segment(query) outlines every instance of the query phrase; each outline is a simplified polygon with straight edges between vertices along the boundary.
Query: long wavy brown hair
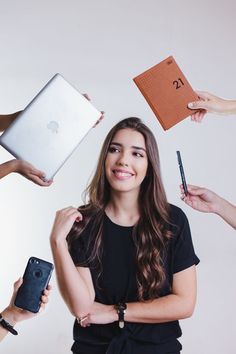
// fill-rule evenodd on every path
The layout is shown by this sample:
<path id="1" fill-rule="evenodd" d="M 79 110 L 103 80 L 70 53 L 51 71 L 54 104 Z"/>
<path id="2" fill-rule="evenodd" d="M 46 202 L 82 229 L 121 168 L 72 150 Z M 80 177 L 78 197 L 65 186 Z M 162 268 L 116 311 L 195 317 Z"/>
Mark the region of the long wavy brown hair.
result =
<path id="1" fill-rule="evenodd" d="M 102 246 L 103 224 L 105 213 L 105 209 L 110 199 L 111 189 L 105 174 L 105 162 L 110 145 L 116 133 L 122 129 L 131 129 L 142 134 L 145 140 L 148 163 L 148 167 L 146 176 L 141 185 L 139 199 L 139 203 L 140 217 L 133 229 L 133 239 L 136 247 L 137 279 L 138 297 L 140 301 L 159 297 L 166 278 L 164 270 L 164 263 L 168 241 L 172 234 L 168 231 L 169 217 L 169 207 L 161 178 L 159 154 L 157 144 L 154 136 L 150 129 L 138 118 L 134 117 L 130 117 L 118 122 L 109 132 L 103 144 L 95 174 L 85 192 L 86 203 L 83 207 L 79 208 L 83 215 L 83 221 L 79 223 L 75 223 L 67 238 L 69 249 L 73 240 L 79 236 L 92 218 L 92 225 L 91 232 L 93 236 L 92 246 L 89 261 L 98 261 L 101 266 Z"/>

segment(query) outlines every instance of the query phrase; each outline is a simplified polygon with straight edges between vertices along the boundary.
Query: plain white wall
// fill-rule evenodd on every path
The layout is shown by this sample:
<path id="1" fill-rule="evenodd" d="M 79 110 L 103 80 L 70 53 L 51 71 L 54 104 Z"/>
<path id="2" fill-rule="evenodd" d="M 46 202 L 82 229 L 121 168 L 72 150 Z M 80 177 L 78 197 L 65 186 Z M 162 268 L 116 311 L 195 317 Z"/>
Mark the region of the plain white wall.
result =
<path id="1" fill-rule="evenodd" d="M 14 174 L 2 180 L 0 184 L 1 245 L 0 250 L 0 310 L 7 306 L 12 290 L 12 283 L 23 273 L 27 259 L 33 255 L 50 260 L 49 236 L 54 217 L 55 211 L 69 205 L 78 206 L 81 202 L 81 193 L 94 169 L 102 142 L 109 129 L 119 120 L 128 116 L 140 116 L 154 132 L 160 149 L 163 177 L 169 201 L 181 207 L 189 218 L 196 251 L 201 261 L 198 267 L 198 302 L 193 317 L 182 322 L 183 335 L 181 339 L 184 354 L 235 354 L 235 327 L 236 269 L 235 265 L 236 247 L 236 232 L 215 215 L 199 213 L 185 206 L 179 198 L 180 179 L 175 150 L 181 150 L 188 182 L 209 187 L 231 201 L 236 203 L 235 180 L 236 117 L 221 117 L 210 115 L 199 126 L 187 119 L 165 133 L 132 81 L 133 77 L 172 54 L 194 88 L 209 91 L 226 98 L 235 98 L 236 57 L 235 34 L 235 20 L 236 4 L 234 0 L 217 1 L 209 0 L 181 0 L 177 1 L 137 0 L 118 1 L 110 0 L 91 1 L 71 0 L 32 1 L 0 0 L 0 112 L 8 113 L 24 108 L 54 73 L 59 72 L 63 75 L 82 92 L 87 92 L 91 97 L 95 106 L 106 112 L 105 120 L 90 134 L 57 175 L 53 185 L 48 189 L 43 189 Z M 69 353 L 72 342 L 72 331 L 73 319 L 59 295 L 54 275 L 52 282 L 54 288 L 50 297 L 50 302 L 44 315 L 18 325 L 19 334 L 17 338 L 9 335 L 1 345 L 1 353 L 53 353 L 62 354 Z M 0 161 L 4 162 L 12 157 L 1 147 Z"/>

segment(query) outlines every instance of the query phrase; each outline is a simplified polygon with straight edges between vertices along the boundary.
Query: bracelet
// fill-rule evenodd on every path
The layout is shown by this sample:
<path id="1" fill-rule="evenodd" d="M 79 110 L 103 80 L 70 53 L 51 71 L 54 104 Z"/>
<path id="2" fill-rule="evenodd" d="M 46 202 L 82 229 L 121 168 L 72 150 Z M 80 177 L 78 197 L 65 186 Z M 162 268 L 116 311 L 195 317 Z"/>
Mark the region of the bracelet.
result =
<path id="1" fill-rule="evenodd" d="M 117 310 L 119 326 L 121 329 L 124 328 L 125 321 L 124 318 L 125 313 L 127 308 L 127 304 L 125 303 L 119 302 L 116 306 L 115 304 L 115 309 Z"/>
<path id="2" fill-rule="evenodd" d="M 7 330 L 14 335 L 18 335 L 18 332 L 14 329 L 12 325 L 5 320 L 4 319 L 0 313 L 0 324 L 3 328 Z"/>
<path id="3" fill-rule="evenodd" d="M 81 326 L 83 321 L 87 319 L 89 315 L 88 314 L 82 317 L 78 317 L 77 320 L 80 326 Z"/>

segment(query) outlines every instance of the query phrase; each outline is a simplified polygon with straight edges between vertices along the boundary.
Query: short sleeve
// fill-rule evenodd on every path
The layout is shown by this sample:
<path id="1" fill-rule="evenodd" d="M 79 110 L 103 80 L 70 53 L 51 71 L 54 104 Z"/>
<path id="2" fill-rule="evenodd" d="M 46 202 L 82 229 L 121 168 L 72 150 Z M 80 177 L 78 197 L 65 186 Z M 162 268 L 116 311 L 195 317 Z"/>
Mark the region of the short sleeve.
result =
<path id="1" fill-rule="evenodd" d="M 189 223 L 187 218 L 184 212 L 180 208 L 174 207 L 175 209 L 173 215 L 174 232 L 173 247 L 173 273 L 177 273 L 194 265 L 197 265 L 200 261 L 198 257 L 196 256 L 191 235 Z"/>
<path id="2" fill-rule="evenodd" d="M 70 254 L 75 265 L 75 266 L 88 267 L 89 267 L 89 259 L 88 261 L 89 255 L 89 239 L 90 235 L 89 230 L 90 228 L 88 227 L 77 238 L 72 241 L 69 250 Z"/>

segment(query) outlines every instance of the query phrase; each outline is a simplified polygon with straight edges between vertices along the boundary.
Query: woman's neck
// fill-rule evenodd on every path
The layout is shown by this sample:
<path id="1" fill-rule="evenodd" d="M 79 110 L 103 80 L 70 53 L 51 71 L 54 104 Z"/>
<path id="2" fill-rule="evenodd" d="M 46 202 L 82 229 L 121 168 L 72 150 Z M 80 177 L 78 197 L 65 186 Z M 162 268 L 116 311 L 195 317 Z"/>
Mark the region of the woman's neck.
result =
<path id="1" fill-rule="evenodd" d="M 140 215 L 139 212 L 138 197 L 136 196 L 132 196 L 128 193 L 120 194 L 112 193 L 111 199 L 107 205 L 105 210 L 108 217 L 114 222 L 120 225 L 125 226 L 133 226 L 138 220 Z"/>

